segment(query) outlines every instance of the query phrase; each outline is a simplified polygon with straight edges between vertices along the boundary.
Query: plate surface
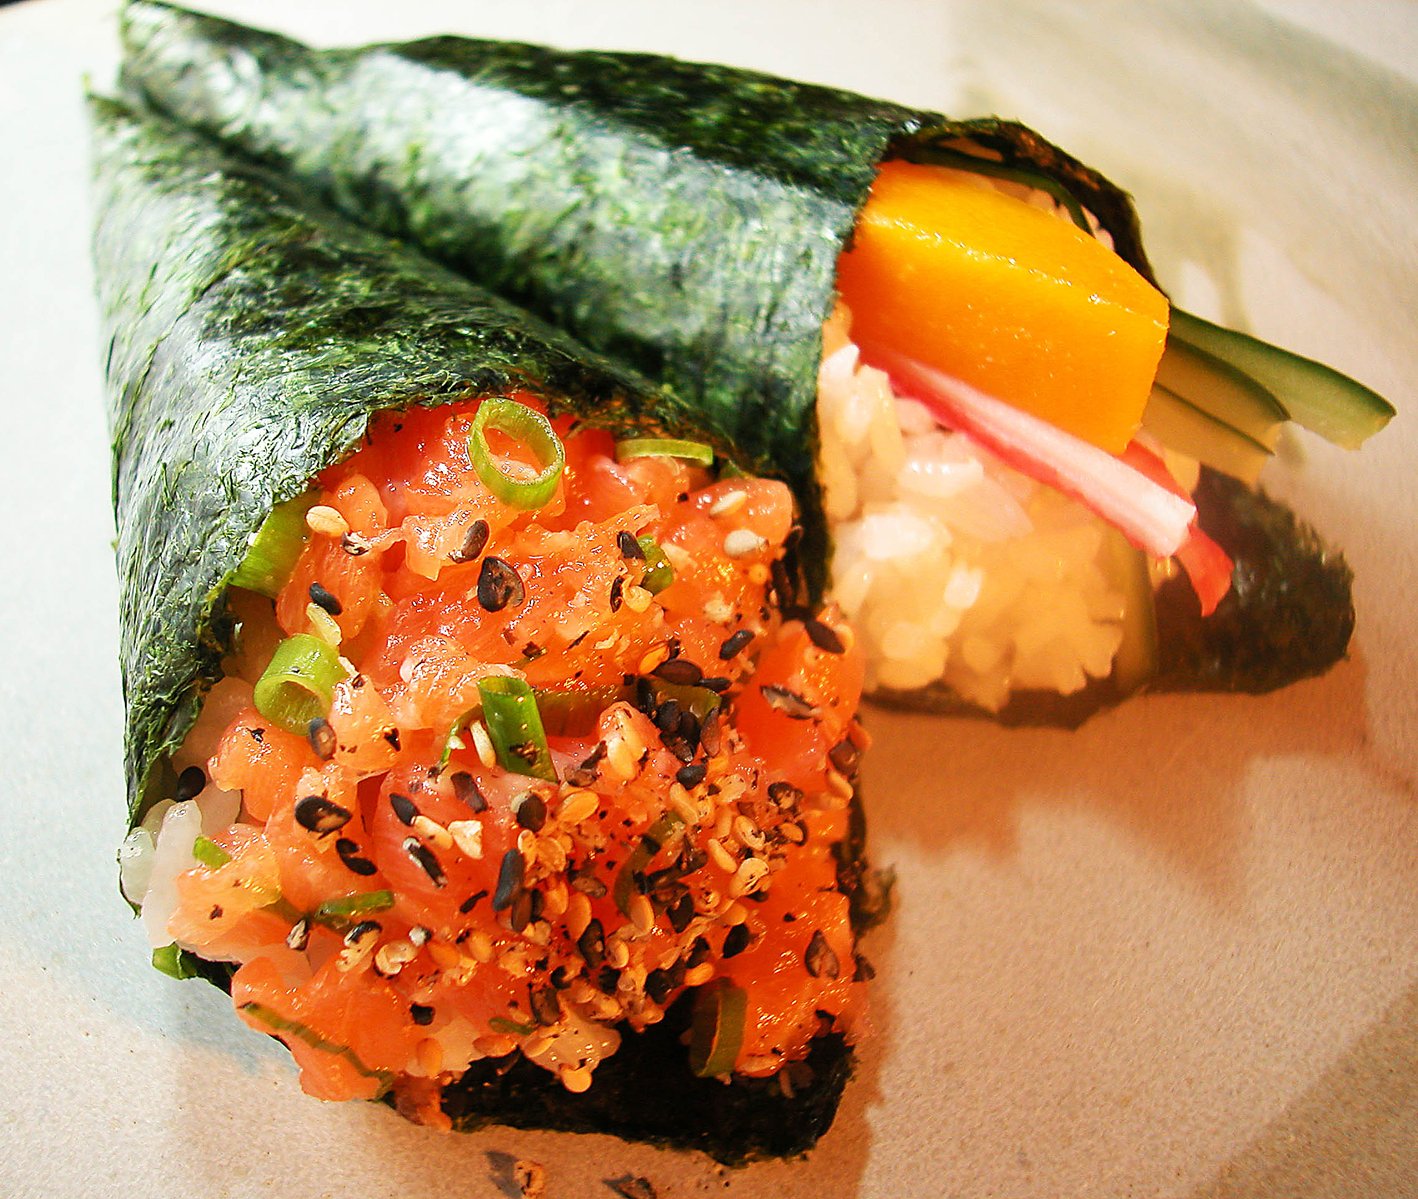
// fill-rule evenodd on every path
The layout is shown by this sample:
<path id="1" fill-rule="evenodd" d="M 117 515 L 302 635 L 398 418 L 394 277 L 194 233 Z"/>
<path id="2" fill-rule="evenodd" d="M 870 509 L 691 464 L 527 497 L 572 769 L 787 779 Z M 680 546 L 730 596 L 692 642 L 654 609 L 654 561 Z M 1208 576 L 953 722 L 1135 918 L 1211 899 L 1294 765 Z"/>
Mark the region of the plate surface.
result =
<path id="1" fill-rule="evenodd" d="M 1418 10 L 1408 5 L 890 1 L 762 0 L 676 5 L 644 1 L 218 3 L 213 9 L 327 44 L 451 32 L 665 52 L 768 69 L 965 115 L 995 110 L 1034 125 L 1136 193 L 1159 275 L 1182 304 L 1336 364 L 1392 398 L 1402 415 L 1358 457 L 1305 438 L 1290 440 L 1266 481 L 1345 549 L 1356 573 L 1359 628 L 1350 660 L 1326 677 L 1265 698 L 1146 697 L 1071 734 L 868 713 L 876 748 L 865 770 L 874 859 L 898 870 L 898 912 L 871 940 L 876 1028 L 835 1128 L 806 1161 L 725 1173 L 701 1158 L 592 1138 L 496 1131 L 443 1139 L 372 1105 L 325 1106 L 302 1095 L 284 1050 L 240 1027 L 220 993 L 158 976 L 117 892 L 112 853 L 122 834 L 121 722 L 104 405 L 90 267 L 83 78 L 110 79 L 117 50 L 112 0 L 32 0 L 0 11 L 0 443 L 2 795 L 8 825 L 0 844 L 0 1035 L 10 1067 L 0 1110 L 0 1193 L 13 1196 L 511 1196 L 514 1159 L 542 1161 L 554 1196 L 612 1196 L 604 1180 L 643 1175 L 662 1196 L 1294 1196 L 1418 1195 L 1418 657 L 1413 596 L 1418 585 L 1412 368 L 1418 343 Z"/>

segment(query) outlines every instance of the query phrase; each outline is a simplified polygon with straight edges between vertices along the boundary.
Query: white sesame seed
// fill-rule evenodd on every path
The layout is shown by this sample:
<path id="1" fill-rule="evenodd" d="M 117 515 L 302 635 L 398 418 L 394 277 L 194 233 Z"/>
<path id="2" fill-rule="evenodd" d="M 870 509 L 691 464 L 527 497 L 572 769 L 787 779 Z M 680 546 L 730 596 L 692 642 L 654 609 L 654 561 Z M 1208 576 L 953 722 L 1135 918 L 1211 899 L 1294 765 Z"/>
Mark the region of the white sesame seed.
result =
<path id="1" fill-rule="evenodd" d="M 750 529 L 741 528 L 730 531 L 725 537 L 723 543 L 723 552 L 731 559 L 742 559 L 762 551 L 767 545 L 766 539 Z"/>
<path id="2" fill-rule="evenodd" d="M 638 672 L 643 675 L 651 674 L 654 670 L 668 660 L 670 652 L 667 644 L 662 643 L 653 647 L 643 654 L 638 664 Z"/>
<path id="3" fill-rule="evenodd" d="M 489 1035 L 476 1038 L 473 1044 L 476 1051 L 482 1056 L 495 1058 L 507 1056 L 517 1048 L 515 1039 L 505 1035 Z"/>
<path id="4" fill-rule="evenodd" d="M 572 894 L 568 902 L 566 914 L 566 927 L 569 938 L 574 941 L 579 939 L 589 924 L 592 916 L 592 908 L 588 897 L 579 891 Z"/>
<path id="5" fill-rule="evenodd" d="M 720 593 L 714 593 L 703 605 L 704 616 L 717 624 L 726 624 L 733 620 L 734 609 Z"/>
<path id="6" fill-rule="evenodd" d="M 559 1078 L 565 1089 L 572 1093 L 582 1093 L 590 1088 L 592 1081 L 592 1073 L 590 1069 L 585 1067 L 578 1067 L 562 1066 L 559 1072 Z"/>
<path id="7" fill-rule="evenodd" d="M 335 538 L 344 537 L 350 530 L 347 520 L 337 509 L 326 505 L 315 505 L 306 513 L 306 525 L 314 532 L 320 535 Z"/>
<path id="8" fill-rule="evenodd" d="M 448 825 L 447 831 L 460 852 L 469 859 L 480 860 L 483 856 L 483 846 L 482 841 L 483 827 L 480 821 L 470 819 L 452 822 Z"/>
<path id="9" fill-rule="evenodd" d="M 743 845 L 752 850 L 762 850 L 766 844 L 766 838 L 762 831 L 748 817 L 741 815 L 733 821 L 733 829 L 736 836 Z"/>
<path id="10" fill-rule="evenodd" d="M 525 868 L 529 868 L 536 863 L 538 851 L 538 837 L 529 830 L 524 829 L 519 832 L 516 845 L 523 858 Z"/>
<path id="11" fill-rule="evenodd" d="M 467 948 L 472 957 L 481 964 L 486 964 L 492 961 L 495 955 L 495 947 L 490 935 L 482 930 L 477 930 L 471 934 L 467 942 Z"/>
<path id="12" fill-rule="evenodd" d="M 683 984 L 687 987 L 699 986 L 708 982 L 714 975 L 714 965 L 708 961 L 686 971 Z"/>
<path id="13" fill-rule="evenodd" d="M 453 847 L 455 840 L 450 831 L 427 816 L 422 814 L 416 814 L 411 825 L 415 832 L 439 849 L 449 849 Z"/>
<path id="14" fill-rule="evenodd" d="M 720 495 L 709 508 L 709 515 L 716 518 L 732 514 L 740 510 L 745 504 L 748 498 L 747 494 L 740 490 L 729 490 Z"/>
<path id="15" fill-rule="evenodd" d="M 624 941 L 617 938 L 609 941 L 606 947 L 606 961 L 616 970 L 622 969 L 628 964 L 630 956 L 629 948 Z"/>
<path id="16" fill-rule="evenodd" d="M 626 607 L 637 614 L 644 613 L 649 607 L 653 599 L 653 593 L 641 586 L 633 585 L 624 590 L 622 599 Z"/>
<path id="17" fill-rule="evenodd" d="M 375 955 L 375 965 L 382 974 L 389 976 L 398 974 L 402 968 L 417 956 L 417 949 L 406 940 L 391 941 L 379 947 Z"/>
<path id="18" fill-rule="evenodd" d="M 768 864 L 761 859 L 750 857 L 741 862 L 729 888 L 730 894 L 734 898 L 755 892 L 767 878 L 769 873 Z"/>
<path id="19" fill-rule="evenodd" d="M 563 823 L 573 825 L 578 824 L 592 815 L 600 808 L 600 798 L 595 792 L 588 790 L 577 790 L 568 794 L 559 810 L 559 818 Z"/>
<path id="20" fill-rule="evenodd" d="M 495 767 L 497 763 L 496 751 L 485 726 L 479 719 L 471 723 L 468 728 L 473 740 L 475 750 L 480 760 L 484 766 L 490 769 Z"/>
<path id="21" fill-rule="evenodd" d="M 628 907 L 629 918 L 637 931 L 642 934 L 646 934 L 654 927 L 655 917 L 653 907 L 649 899 L 644 895 L 636 894 L 630 901 Z"/>
<path id="22" fill-rule="evenodd" d="M 711 838 L 707 843 L 706 847 L 710 858 L 717 867 L 727 873 L 734 874 L 737 869 L 737 864 L 734 858 L 723 845 L 718 838 Z"/>

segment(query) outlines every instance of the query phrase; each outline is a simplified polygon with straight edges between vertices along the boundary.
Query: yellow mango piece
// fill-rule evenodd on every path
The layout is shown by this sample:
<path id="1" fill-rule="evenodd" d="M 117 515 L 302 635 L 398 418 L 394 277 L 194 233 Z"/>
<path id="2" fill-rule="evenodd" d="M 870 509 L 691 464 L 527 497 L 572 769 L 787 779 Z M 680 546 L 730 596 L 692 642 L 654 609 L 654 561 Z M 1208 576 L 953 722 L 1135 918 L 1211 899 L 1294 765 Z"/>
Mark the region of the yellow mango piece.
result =
<path id="1" fill-rule="evenodd" d="M 934 167 L 890 161 L 882 167 L 858 223 L 852 249 L 841 257 L 838 288 L 852 313 L 852 336 L 870 359 L 873 346 L 893 351 L 945 372 L 1111 452 L 1121 452 L 1139 426 L 1164 345 L 1169 311 L 1165 297 L 1109 248 L 1068 221 L 1007 194 Z"/>

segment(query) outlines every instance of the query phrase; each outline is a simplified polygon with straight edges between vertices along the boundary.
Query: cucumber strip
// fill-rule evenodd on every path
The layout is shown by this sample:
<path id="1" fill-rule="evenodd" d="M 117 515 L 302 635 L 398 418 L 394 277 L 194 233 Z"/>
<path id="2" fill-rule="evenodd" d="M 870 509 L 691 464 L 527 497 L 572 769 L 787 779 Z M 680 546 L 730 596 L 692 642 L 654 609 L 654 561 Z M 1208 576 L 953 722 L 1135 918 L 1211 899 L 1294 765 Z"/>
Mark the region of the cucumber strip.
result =
<path id="1" fill-rule="evenodd" d="M 1157 675 L 1160 657 L 1156 608 L 1148 561 L 1145 554 L 1131 546 L 1119 531 L 1110 527 L 1106 533 L 1104 565 L 1110 581 L 1121 587 L 1125 597 L 1122 641 L 1115 657 L 1111 679 L 1118 695 L 1128 695 L 1140 689 Z"/>
<path id="2" fill-rule="evenodd" d="M 1154 386 L 1143 414 L 1143 428 L 1167 446 L 1249 484 L 1256 482 L 1262 469 L 1273 453 L 1269 447 L 1196 406 L 1183 397 L 1158 384 Z"/>
<path id="3" fill-rule="evenodd" d="M 1273 447 L 1287 418 L 1286 411 L 1269 391 L 1237 367 L 1182 340 L 1172 328 L 1155 378 L 1158 384 L 1214 418 L 1269 448 Z"/>
<path id="4" fill-rule="evenodd" d="M 1097 236 L 1084 209 L 1076 197 L 1059 181 L 1039 171 L 974 155 L 967 152 L 946 147 L 916 145 L 900 155 L 904 160 L 919 164 L 940 166 L 1016 183 L 1044 192 L 1065 208 L 1074 224 L 1091 236 Z"/>
<path id="5" fill-rule="evenodd" d="M 1342 448 L 1356 449 L 1387 424 L 1396 411 L 1390 403 L 1369 388 L 1326 365 L 1279 348 L 1244 333 L 1224 328 L 1173 307 L 1169 351 L 1173 341 L 1223 362 L 1248 375 L 1275 397 L 1290 419 Z"/>

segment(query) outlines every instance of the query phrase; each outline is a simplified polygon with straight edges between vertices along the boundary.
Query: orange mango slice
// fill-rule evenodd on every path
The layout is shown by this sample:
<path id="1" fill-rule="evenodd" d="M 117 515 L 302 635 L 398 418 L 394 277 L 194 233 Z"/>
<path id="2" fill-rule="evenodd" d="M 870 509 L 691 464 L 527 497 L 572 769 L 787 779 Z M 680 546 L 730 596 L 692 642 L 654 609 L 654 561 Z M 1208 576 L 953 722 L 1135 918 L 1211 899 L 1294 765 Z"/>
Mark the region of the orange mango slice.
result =
<path id="1" fill-rule="evenodd" d="M 1138 429 L 1164 345 L 1169 311 L 1165 297 L 1109 248 L 1068 221 L 1000 191 L 930 166 L 890 161 L 882 167 L 858 223 L 853 246 L 840 260 L 839 289 L 852 314 L 853 337 L 870 358 L 873 345 L 902 354 L 956 377 L 1108 451 L 1120 453 Z"/>

